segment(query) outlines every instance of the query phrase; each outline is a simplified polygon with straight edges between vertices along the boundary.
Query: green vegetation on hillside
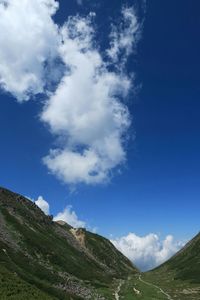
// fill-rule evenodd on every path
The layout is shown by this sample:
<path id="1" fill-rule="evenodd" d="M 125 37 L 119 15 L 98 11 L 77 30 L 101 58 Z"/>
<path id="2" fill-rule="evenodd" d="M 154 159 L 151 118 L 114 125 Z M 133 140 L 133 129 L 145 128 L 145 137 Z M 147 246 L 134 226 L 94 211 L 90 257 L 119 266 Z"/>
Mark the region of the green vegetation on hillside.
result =
<path id="1" fill-rule="evenodd" d="M 151 282 L 160 286 L 170 294 L 173 299 L 184 300 L 193 300 L 200 299 L 200 234 L 199 234 L 189 242 L 185 247 L 169 260 L 162 265 L 148 273 L 144 274 L 144 278 Z"/>
<path id="2" fill-rule="evenodd" d="M 0 188 L 0 300 L 22 300 L 26 299 L 35 300 L 88 300 L 161 300 L 200 300 L 200 235 L 198 235 L 170 260 L 156 269 L 146 273 L 140 273 L 124 255 L 117 250 L 109 240 L 99 235 L 89 232 L 82 228 L 76 229 L 63 222 L 53 222 L 52 217 L 46 215 L 31 201 L 19 195 L 4 189 Z"/>
<path id="3" fill-rule="evenodd" d="M 20 287 L 24 287 L 24 298 L 44 299 L 106 299 L 103 295 L 111 293 L 113 280 L 116 278 L 124 278 L 129 274 L 133 274 L 137 272 L 136 268 L 112 245 L 110 241 L 96 234 L 90 233 L 83 229 L 76 230 L 67 225 L 61 225 L 52 221 L 51 217 L 45 216 L 43 212 L 32 202 L 21 196 L 4 189 L 0 189 L 0 277 L 5 279 L 0 281 L 1 298 L 8 297 L 9 293 L 18 295 L 18 299 L 24 299 L 20 295 Z M 11 283 L 7 278 L 12 278 L 13 286 Z"/>

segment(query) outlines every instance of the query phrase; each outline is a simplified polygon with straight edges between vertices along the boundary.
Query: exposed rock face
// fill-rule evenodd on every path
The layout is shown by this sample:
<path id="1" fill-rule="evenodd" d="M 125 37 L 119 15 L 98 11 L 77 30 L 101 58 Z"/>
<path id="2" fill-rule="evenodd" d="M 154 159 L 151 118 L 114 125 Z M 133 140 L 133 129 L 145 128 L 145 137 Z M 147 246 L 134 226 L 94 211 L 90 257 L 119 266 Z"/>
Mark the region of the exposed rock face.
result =
<path id="1" fill-rule="evenodd" d="M 59 221 L 56 221 L 56 223 L 62 226 L 66 225 L 67 223 L 61 220 L 57 220 Z"/>
<path id="2" fill-rule="evenodd" d="M 80 228 L 73 228 L 71 229 L 70 230 L 70 231 L 76 239 L 80 244 L 81 246 L 85 248 L 85 241 L 86 233 L 85 235 L 86 231 L 84 229 Z"/>

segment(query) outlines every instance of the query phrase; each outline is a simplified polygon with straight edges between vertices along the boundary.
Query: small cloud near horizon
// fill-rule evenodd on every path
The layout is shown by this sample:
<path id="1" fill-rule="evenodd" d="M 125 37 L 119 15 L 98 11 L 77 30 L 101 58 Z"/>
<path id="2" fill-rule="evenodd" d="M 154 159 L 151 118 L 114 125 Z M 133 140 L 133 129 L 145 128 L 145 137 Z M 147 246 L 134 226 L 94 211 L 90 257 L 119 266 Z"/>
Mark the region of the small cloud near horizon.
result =
<path id="1" fill-rule="evenodd" d="M 92 227 L 84 221 L 79 219 L 79 218 L 71 205 L 68 205 L 64 210 L 57 213 L 53 218 L 54 221 L 63 221 L 75 228 L 86 228 L 92 232 L 95 233 L 97 232 L 97 227 Z M 35 200 L 29 197 L 25 197 L 27 198 L 33 202 L 47 215 L 51 214 L 50 213 L 50 206 L 48 202 L 41 196 L 39 196 L 37 200 Z"/>
<path id="2" fill-rule="evenodd" d="M 75 228 L 85 228 L 87 223 L 79 219 L 75 211 L 72 210 L 72 206 L 68 205 L 63 211 L 58 213 L 53 219 L 55 221 L 63 221 Z"/>
<path id="3" fill-rule="evenodd" d="M 48 202 L 45 200 L 43 200 L 45 199 L 41 196 L 40 195 L 36 201 L 34 201 L 37 206 L 47 215 L 49 215 L 50 211 L 50 208 Z"/>

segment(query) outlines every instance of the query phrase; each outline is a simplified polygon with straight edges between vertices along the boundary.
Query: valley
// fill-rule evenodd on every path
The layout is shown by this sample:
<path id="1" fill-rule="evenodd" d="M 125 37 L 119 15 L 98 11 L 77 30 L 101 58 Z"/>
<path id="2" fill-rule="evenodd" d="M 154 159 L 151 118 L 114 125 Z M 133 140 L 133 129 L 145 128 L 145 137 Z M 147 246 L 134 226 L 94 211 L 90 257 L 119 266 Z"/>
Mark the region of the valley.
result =
<path id="1" fill-rule="evenodd" d="M 200 234 L 192 240 L 179 252 L 167 262 L 152 271 L 142 273 L 120 252 L 114 246 L 109 240 L 97 234 L 92 233 L 82 228 L 76 229 L 64 222 L 54 222 L 51 216 L 47 216 L 31 201 L 20 195 L 0 187 L 0 299 L 5 300 L 79 300 L 132 300 L 136 299 L 145 300 L 200 300 Z"/>

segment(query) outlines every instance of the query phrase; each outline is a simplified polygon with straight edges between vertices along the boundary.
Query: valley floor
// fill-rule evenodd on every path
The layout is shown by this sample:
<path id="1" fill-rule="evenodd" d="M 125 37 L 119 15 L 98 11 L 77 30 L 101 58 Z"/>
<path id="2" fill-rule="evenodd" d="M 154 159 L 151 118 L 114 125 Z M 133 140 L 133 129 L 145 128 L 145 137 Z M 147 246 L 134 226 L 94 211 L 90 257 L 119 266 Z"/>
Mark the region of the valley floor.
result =
<path id="1" fill-rule="evenodd" d="M 125 300 L 133 300 L 137 299 L 146 300 L 166 300 L 168 299 L 173 300 L 173 299 L 168 297 L 171 297 L 166 293 L 159 287 L 152 284 L 146 281 L 144 281 L 142 275 L 137 275 L 129 277 L 126 281 L 125 280 L 121 287 L 120 291 L 118 300 L 124 299 Z"/>
<path id="2" fill-rule="evenodd" d="M 145 273 L 143 276 L 143 279 L 151 284 L 157 285 L 168 294 L 172 297 L 167 299 L 180 300 L 199 300 L 200 298 L 200 285 L 197 283 L 192 283 L 186 280 L 182 280 L 174 279 L 176 276 L 175 272 L 167 270 L 163 267 L 162 270 L 155 270 L 152 272 Z"/>
<path id="3" fill-rule="evenodd" d="M 187 282 L 181 281 L 172 281 L 169 277 L 163 278 L 157 275 L 145 273 L 140 275 L 129 276 L 127 280 L 119 280 L 115 282 L 112 288 L 112 293 L 110 290 L 110 295 L 107 291 L 105 294 L 101 291 L 104 295 L 105 299 L 122 300 L 184 300 L 200 300 L 200 289 L 199 285 L 193 285 Z"/>
<path id="4" fill-rule="evenodd" d="M 104 295 L 104 296 L 106 300 L 138 300 L 136 299 L 145 300 L 173 300 L 171 297 L 160 288 L 152 284 L 147 282 L 142 279 L 142 275 L 136 275 L 134 276 L 129 276 L 127 280 L 119 280 L 115 282 L 109 292 L 107 291 L 109 290 L 105 290 L 97 291 Z"/>
<path id="5" fill-rule="evenodd" d="M 138 300 L 200 300 L 200 289 L 199 285 L 193 285 L 183 281 L 173 281 L 168 274 L 161 276 L 161 274 L 150 273 L 138 274 L 130 276 L 125 280 L 119 279 L 113 282 L 112 286 L 105 286 L 100 288 L 96 288 L 96 297 L 92 298 L 92 300 Z M 58 297 L 49 296 L 45 293 L 39 290 L 33 285 L 28 284 L 14 273 L 7 272 L 4 268 L 2 264 L 0 264 L 0 299 L 5 300 L 22 300 L 26 299 L 51 300 L 61 299 L 58 295 Z M 84 298 L 75 298 L 79 300 Z M 71 297 L 68 299 L 76 299 Z"/>

